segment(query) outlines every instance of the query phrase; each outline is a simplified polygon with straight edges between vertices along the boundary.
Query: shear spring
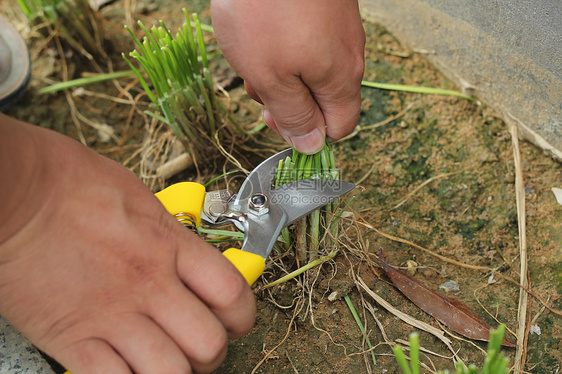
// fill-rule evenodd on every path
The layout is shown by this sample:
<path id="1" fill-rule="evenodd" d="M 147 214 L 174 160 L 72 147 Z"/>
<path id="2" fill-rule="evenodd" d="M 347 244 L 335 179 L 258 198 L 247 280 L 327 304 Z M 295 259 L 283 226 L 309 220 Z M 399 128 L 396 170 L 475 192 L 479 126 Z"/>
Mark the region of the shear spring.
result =
<path id="1" fill-rule="evenodd" d="M 192 214 L 180 212 L 175 215 L 176 220 L 182 224 L 187 228 L 191 230 L 197 234 L 197 230 L 196 221 Z"/>

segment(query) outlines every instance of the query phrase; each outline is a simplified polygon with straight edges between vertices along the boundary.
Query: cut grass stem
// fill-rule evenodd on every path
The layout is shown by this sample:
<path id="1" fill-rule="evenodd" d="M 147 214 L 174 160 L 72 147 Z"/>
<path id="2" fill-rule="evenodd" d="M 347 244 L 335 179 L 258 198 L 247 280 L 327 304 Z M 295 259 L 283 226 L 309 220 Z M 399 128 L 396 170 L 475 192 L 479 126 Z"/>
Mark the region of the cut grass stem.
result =
<path id="1" fill-rule="evenodd" d="M 326 143 L 324 147 L 319 153 L 312 155 L 304 155 L 293 149 L 293 156 L 280 161 L 278 167 L 274 182 L 275 187 L 294 181 L 309 179 L 339 179 L 339 173 L 335 166 L 335 157 L 330 144 Z M 326 224 L 337 205 L 337 201 L 331 203 L 324 207 L 311 213 L 308 217 L 302 218 L 298 223 L 296 248 L 299 261 L 312 261 L 318 259 L 321 240 L 324 236 Z M 286 248 L 291 247 L 285 242 L 290 235 L 288 229 L 284 229 L 282 233 L 283 240 L 286 244 Z M 331 238 L 336 238 L 337 234 L 337 225 L 330 225 L 332 232 Z M 335 247 L 337 241 L 333 240 L 330 244 Z"/>
<path id="2" fill-rule="evenodd" d="M 85 86 L 90 84 L 102 82 L 110 80 L 115 79 L 130 77 L 134 76 L 135 72 L 132 70 L 128 70 L 126 71 L 122 71 L 110 73 L 102 74 L 98 74 L 93 76 L 81 78 L 76 79 L 55 84 L 43 88 L 38 92 L 41 94 L 45 94 L 59 91 L 72 88 L 77 87 Z"/>
<path id="3" fill-rule="evenodd" d="M 329 254 L 312 261 L 296 270 L 264 286 L 263 288 L 269 288 L 287 281 L 294 278 L 308 270 L 309 270 L 323 263 L 332 259 L 336 256 L 339 251 L 335 250 Z"/>

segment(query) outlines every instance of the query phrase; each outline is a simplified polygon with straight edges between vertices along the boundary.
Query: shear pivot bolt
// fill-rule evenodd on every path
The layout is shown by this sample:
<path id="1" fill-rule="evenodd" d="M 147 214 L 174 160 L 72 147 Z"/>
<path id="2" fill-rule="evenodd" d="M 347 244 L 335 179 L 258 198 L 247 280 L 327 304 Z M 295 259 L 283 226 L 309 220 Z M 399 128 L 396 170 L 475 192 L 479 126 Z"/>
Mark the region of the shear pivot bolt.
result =
<path id="1" fill-rule="evenodd" d="M 264 214 L 268 212 L 269 204 L 267 196 L 262 193 L 255 193 L 249 200 L 249 207 L 254 213 L 259 215 Z"/>

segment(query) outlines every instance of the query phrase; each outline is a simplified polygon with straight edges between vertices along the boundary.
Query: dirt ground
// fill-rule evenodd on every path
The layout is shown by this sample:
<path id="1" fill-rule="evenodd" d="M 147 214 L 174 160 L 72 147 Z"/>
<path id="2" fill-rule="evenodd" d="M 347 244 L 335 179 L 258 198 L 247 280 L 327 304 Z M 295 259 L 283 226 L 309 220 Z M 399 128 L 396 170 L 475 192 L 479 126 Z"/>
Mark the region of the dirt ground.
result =
<path id="1" fill-rule="evenodd" d="M 341 250 L 334 259 L 286 283 L 265 289 L 263 284 L 297 268 L 293 253 L 274 253 L 263 278 L 255 287 L 258 308 L 257 323 L 250 334 L 229 344 L 229 355 L 217 373 L 400 373 L 391 351 L 392 344 L 418 330 L 394 317 L 357 286 L 356 279 L 361 276 L 369 288 L 403 312 L 440 329 L 439 323 L 402 296 L 378 266 L 377 251 L 382 250 L 388 263 L 402 267 L 414 260 L 414 267 L 409 269 L 417 280 L 436 291 L 463 301 L 493 326 L 505 323 L 510 341 L 515 341 L 519 287 L 508 279 L 518 280 L 520 267 L 518 222 L 515 193 L 515 171 L 511 132 L 504 122 L 485 104 L 458 98 L 377 90 L 364 88 L 359 133 L 334 145 L 343 179 L 360 185 L 341 223 Z M 148 104 L 138 86 L 130 86 L 133 77 L 40 96 L 38 90 L 63 78 L 78 78 L 88 72 L 96 72 L 96 66 L 82 56 L 66 52 L 63 65 L 60 53 L 25 26 L 13 0 L 0 3 L 0 7 L 27 36 L 33 60 L 33 80 L 22 102 L 6 112 L 16 118 L 59 131 L 84 142 L 97 151 L 124 164 L 157 190 L 163 182 L 145 177 L 141 168 L 142 149 L 152 122 L 143 112 Z M 528 312 L 529 324 L 541 329 L 528 335 L 525 371 L 535 373 L 560 373 L 562 358 L 562 318 L 542 306 L 541 299 L 550 308 L 562 311 L 562 206 L 557 203 L 551 188 L 562 188 L 562 165 L 545 156 L 541 150 L 524 141 L 520 143 L 526 205 L 528 261 L 532 295 Z M 366 80 L 453 89 L 459 90 L 421 56 L 401 45 L 380 26 L 364 22 L 367 33 Z M 147 26 L 162 18 L 172 30 L 184 21 L 178 9 L 183 6 L 200 14 L 203 22 L 209 23 L 208 1 L 165 1 L 140 3 L 122 0 L 102 9 L 109 59 L 98 63 L 102 70 L 128 70 L 120 55 L 133 49 L 133 44 L 121 25 L 129 19 L 141 18 Z M 267 129 L 252 138 L 240 137 L 241 153 L 248 151 L 242 165 L 249 167 L 283 147 L 281 140 Z M 422 353 L 422 361 L 430 370 L 454 368 L 449 349 L 432 335 L 420 332 L 421 346 L 434 353 Z M 485 342 L 463 340 L 452 332 L 453 347 L 464 362 L 482 365 Z M 237 117 L 250 124 L 258 120 L 260 109 L 237 87 L 230 91 Z M 361 316 L 376 357 L 375 366 L 362 335 L 344 299 L 348 295 Z M 235 165 L 226 163 L 202 171 L 202 179 L 209 180 Z M 229 74 L 220 56 L 213 61 L 217 74 Z M 190 169 L 171 181 L 197 179 L 197 175 Z M 439 287 L 447 281 L 455 281 L 459 290 L 446 292 Z M 111 137 L 104 139 L 99 124 L 112 127 Z M 380 326 L 363 306 L 372 304 Z M 505 347 L 504 351 L 513 363 L 514 349 Z M 433 254 L 458 262 L 445 261 Z M 474 271 L 471 266 L 487 268 Z M 129 5 L 136 4 L 136 13 Z"/>

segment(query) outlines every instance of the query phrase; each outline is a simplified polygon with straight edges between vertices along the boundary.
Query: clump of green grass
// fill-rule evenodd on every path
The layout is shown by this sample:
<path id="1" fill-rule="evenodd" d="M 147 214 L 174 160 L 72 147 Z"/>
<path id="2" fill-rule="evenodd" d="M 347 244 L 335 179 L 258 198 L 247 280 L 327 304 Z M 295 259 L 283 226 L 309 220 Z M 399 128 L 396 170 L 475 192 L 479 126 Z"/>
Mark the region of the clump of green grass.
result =
<path id="1" fill-rule="evenodd" d="M 505 331 L 505 326 L 501 325 L 496 329 L 490 330 L 490 339 L 488 345 L 487 354 L 480 372 L 474 364 L 467 366 L 462 362 L 456 362 L 454 374 L 508 374 L 509 359 L 501 351 L 501 345 Z M 410 363 L 408 363 L 400 345 L 396 345 L 393 349 L 394 354 L 404 374 L 420 374 L 420 369 L 419 358 L 420 354 L 419 343 L 419 337 L 417 333 L 412 333 L 409 338 L 410 346 Z M 438 371 L 437 374 L 449 374 L 448 370 L 443 371 Z"/>
<path id="2" fill-rule="evenodd" d="M 139 21 L 139 26 L 145 34 L 141 42 L 127 26 L 127 29 L 138 47 L 128 55 L 139 63 L 140 69 L 136 66 L 123 54 L 124 58 L 134 72 L 152 103 L 151 110 L 146 113 L 166 123 L 193 153 L 197 154 L 199 150 L 206 149 L 210 145 L 217 144 L 217 126 L 224 122 L 228 115 L 226 108 L 219 100 L 215 92 L 211 73 L 209 69 L 208 58 L 202 32 L 201 24 L 197 15 L 193 14 L 193 23 L 184 8 L 183 10 L 186 22 L 174 36 L 161 20 L 159 27 L 154 26 L 149 30 Z M 145 73 L 151 83 L 152 89 L 145 78 Z"/>
<path id="3" fill-rule="evenodd" d="M 18 4 L 29 21 L 33 25 L 40 25 L 45 28 L 48 34 L 54 33 L 63 40 L 73 49 L 78 52 L 87 52 L 93 55 L 104 55 L 102 46 L 103 34 L 99 14 L 91 8 L 88 0 L 17 0 Z"/>
<path id="4" fill-rule="evenodd" d="M 289 228 L 285 228 L 282 232 L 280 239 L 288 249 L 292 244 L 296 245 L 299 261 L 313 261 L 318 258 L 321 241 L 325 238 L 324 244 L 335 249 L 337 242 L 337 225 L 331 224 L 338 202 L 335 201 L 313 212 L 299 221 L 292 235 Z M 327 141 L 324 148 L 315 155 L 306 155 L 294 150 L 292 157 L 280 161 L 274 181 L 274 186 L 278 186 L 298 180 L 313 179 L 320 179 L 335 180 L 339 179 L 339 171 L 336 167 L 335 157 L 331 146 Z"/>

